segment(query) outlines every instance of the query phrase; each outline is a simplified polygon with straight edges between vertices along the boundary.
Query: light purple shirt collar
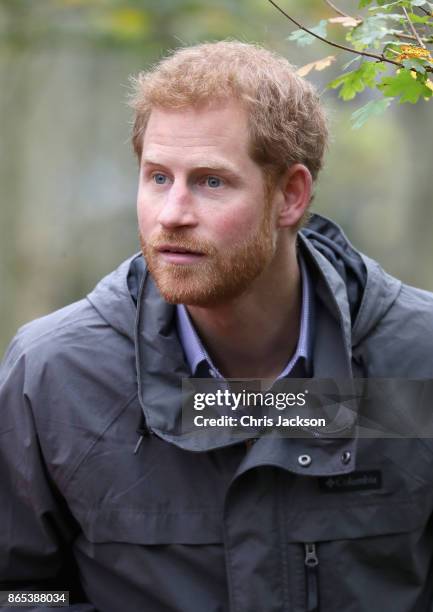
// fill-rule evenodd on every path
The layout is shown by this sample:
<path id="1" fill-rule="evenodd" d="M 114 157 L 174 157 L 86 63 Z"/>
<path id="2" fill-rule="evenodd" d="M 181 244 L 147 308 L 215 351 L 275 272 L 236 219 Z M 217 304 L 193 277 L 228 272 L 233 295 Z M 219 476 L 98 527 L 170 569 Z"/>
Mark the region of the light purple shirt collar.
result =
<path id="1" fill-rule="evenodd" d="M 200 363 L 205 361 L 209 367 L 209 373 L 216 378 L 224 378 L 213 363 L 201 341 L 194 327 L 186 308 L 182 303 L 176 306 L 176 320 L 177 328 L 181 344 L 184 351 L 187 362 L 194 376 Z M 300 359 L 309 360 L 311 349 L 311 328 L 312 292 L 308 272 L 302 257 L 299 257 L 299 261 L 301 273 L 302 296 L 300 330 L 297 346 L 295 351 L 285 367 L 277 378 L 282 378 L 288 376 Z"/>

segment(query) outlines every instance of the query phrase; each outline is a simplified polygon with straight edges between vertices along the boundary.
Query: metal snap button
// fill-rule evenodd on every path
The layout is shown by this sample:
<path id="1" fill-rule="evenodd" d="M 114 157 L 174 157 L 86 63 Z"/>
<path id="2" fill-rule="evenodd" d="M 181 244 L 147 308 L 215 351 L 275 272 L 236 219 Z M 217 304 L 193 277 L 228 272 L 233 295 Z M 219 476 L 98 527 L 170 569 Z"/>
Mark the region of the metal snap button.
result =
<path id="1" fill-rule="evenodd" d="M 299 465 L 303 467 L 307 467 L 311 464 L 312 460 L 311 456 L 307 454 L 303 454 L 298 457 L 298 461 Z"/>
<path id="2" fill-rule="evenodd" d="M 344 465 L 346 465 L 350 462 L 351 458 L 351 452 L 349 451 L 344 451 L 341 457 L 341 460 Z"/>

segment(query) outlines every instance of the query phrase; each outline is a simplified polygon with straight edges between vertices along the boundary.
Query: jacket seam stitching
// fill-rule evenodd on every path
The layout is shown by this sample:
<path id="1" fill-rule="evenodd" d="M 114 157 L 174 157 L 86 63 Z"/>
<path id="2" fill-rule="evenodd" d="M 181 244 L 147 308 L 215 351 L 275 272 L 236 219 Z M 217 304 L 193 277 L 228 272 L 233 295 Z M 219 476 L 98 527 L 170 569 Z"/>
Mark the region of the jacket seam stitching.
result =
<path id="1" fill-rule="evenodd" d="M 351 504 L 344 503 L 344 509 L 361 508 L 367 508 L 371 507 L 376 508 L 379 506 L 384 506 L 389 507 L 389 498 L 383 499 L 376 502 L 370 501 L 363 503 L 359 501 Z M 393 504 L 397 504 L 400 506 L 414 506 L 414 500 L 405 498 L 407 499 L 393 499 Z M 317 508 L 317 506 L 299 506 L 299 511 L 302 512 L 321 512 Z M 341 510 L 342 506 L 337 504 L 334 506 L 330 506 L 327 510 L 334 510 L 336 509 Z M 422 493 L 412 493 L 411 496 L 415 498 L 419 495 L 420 497 Z M 423 482 L 419 484 L 429 484 L 424 482 Z M 338 492 L 333 494 L 338 496 Z M 409 476 L 409 472 L 404 472 L 407 473 Z M 330 495 L 333 495 L 331 492 Z"/>
<path id="2" fill-rule="evenodd" d="M 280 532 L 282 537 L 281 550 L 281 563 L 282 567 L 281 571 L 282 581 L 282 592 L 283 596 L 284 610 L 290 610 L 289 597 L 289 587 L 288 583 L 289 579 L 288 554 L 287 548 L 288 540 L 286 517 L 284 511 L 285 503 L 285 491 L 283 491 L 283 480 L 280 472 L 277 473 L 278 489 L 279 492 L 278 497 L 279 518 L 280 526 Z"/>
<path id="3" fill-rule="evenodd" d="M 39 341 L 43 340 L 47 337 L 56 337 L 57 332 L 61 331 L 65 328 L 71 327 L 71 321 L 68 322 L 63 324 L 55 327 L 54 329 L 50 329 L 40 334 L 36 337 L 30 340 L 25 343 L 20 339 L 18 339 L 20 351 L 16 358 L 11 365 L 13 367 L 20 357 L 21 357 Z M 73 318 L 73 323 L 74 325 L 86 319 L 86 316 L 83 316 L 77 319 Z"/>
<path id="4" fill-rule="evenodd" d="M 126 330 L 122 330 L 117 327 L 115 327 L 111 324 L 110 320 L 101 313 L 97 306 L 93 303 L 92 298 L 90 294 L 84 298 L 83 298 L 97 315 L 101 321 L 102 321 L 108 326 L 109 326 L 118 333 L 128 338 L 132 338 L 131 337 Z M 131 299 L 130 308 L 131 314 L 135 317 L 136 310 L 134 307 L 134 303 L 130 295 Z"/>
<path id="5" fill-rule="evenodd" d="M 376 330 L 390 311 L 395 305 L 400 296 L 403 286 L 402 282 L 396 295 L 394 300 L 390 303 L 387 309 L 382 313 L 381 317 L 377 320 L 375 324 L 365 335 L 360 337 L 357 341 L 352 347 L 354 349 L 363 343 L 374 334 Z M 352 333 L 356 330 L 359 320 L 361 320 L 361 316 L 366 308 L 367 300 L 363 300 L 356 320 L 352 329 Z"/>
<path id="6" fill-rule="evenodd" d="M 137 391 L 134 391 L 133 395 L 129 397 L 121 407 L 119 411 L 109 421 L 96 438 L 92 441 L 90 445 L 81 455 L 77 460 L 77 464 L 73 467 L 71 472 L 69 476 L 65 478 L 65 482 L 64 486 L 65 493 L 70 485 L 73 478 L 76 474 L 79 469 L 83 464 L 88 457 L 90 453 L 95 446 L 103 437 L 106 432 L 121 415 L 130 404 L 136 399 L 137 395 Z"/>
<path id="7" fill-rule="evenodd" d="M 224 548 L 226 559 L 226 566 L 228 587 L 228 591 L 229 603 L 231 612 L 235 612 L 238 608 L 237 603 L 237 588 L 234 582 L 232 571 L 232 556 L 230 546 L 230 535 L 229 535 L 226 523 L 226 518 L 227 517 L 223 516 L 223 526 Z M 226 494 L 226 504 L 227 502 L 227 497 L 228 491 Z"/>
<path id="8" fill-rule="evenodd" d="M 207 516 L 212 515 L 219 517 L 221 516 L 221 512 L 217 510 L 213 510 L 209 511 L 208 509 L 204 508 L 189 511 L 167 512 L 163 512 L 159 510 L 150 510 L 142 509 L 136 506 L 111 506 L 104 501 L 104 505 L 100 504 L 92 507 L 91 512 L 97 512 L 102 508 L 106 508 L 106 512 L 117 514 L 118 512 L 129 511 L 135 514 L 146 515 L 150 514 L 160 516 L 186 516 L 198 514 Z"/>

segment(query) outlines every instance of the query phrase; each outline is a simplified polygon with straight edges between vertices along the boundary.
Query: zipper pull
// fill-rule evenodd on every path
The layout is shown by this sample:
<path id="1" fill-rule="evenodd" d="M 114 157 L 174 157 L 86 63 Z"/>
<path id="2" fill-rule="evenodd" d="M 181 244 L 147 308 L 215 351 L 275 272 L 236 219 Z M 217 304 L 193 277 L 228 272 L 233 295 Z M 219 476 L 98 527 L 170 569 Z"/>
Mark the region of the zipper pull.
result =
<path id="1" fill-rule="evenodd" d="M 305 549 L 305 565 L 309 567 L 313 567 L 317 566 L 319 562 L 316 551 L 316 545 L 313 543 L 307 543 L 304 545 Z"/>
<path id="2" fill-rule="evenodd" d="M 304 561 L 306 568 L 307 605 L 307 612 L 319 612 L 319 603 L 318 580 L 318 568 L 319 560 L 317 554 L 315 543 L 305 543 L 304 546 L 305 554 Z"/>

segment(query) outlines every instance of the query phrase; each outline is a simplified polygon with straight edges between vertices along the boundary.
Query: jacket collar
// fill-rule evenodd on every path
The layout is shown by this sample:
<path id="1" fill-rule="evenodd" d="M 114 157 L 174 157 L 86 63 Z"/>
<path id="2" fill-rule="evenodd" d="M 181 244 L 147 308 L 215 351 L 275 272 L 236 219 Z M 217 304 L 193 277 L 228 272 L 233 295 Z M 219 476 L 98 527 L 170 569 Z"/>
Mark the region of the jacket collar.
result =
<path id="1" fill-rule="evenodd" d="M 193 435 L 182 433 L 182 410 L 181 379 L 188 379 L 190 375 L 177 334 L 175 324 L 175 307 L 164 301 L 152 279 L 146 272 L 139 290 L 135 336 L 139 395 L 148 428 L 159 437 L 185 450 L 200 452 L 237 444 L 241 438 L 224 429 L 209 428 Z M 347 379 L 352 377 L 350 362 L 350 315 L 343 281 L 324 257 L 308 244 L 308 240 L 301 236 L 300 241 L 309 269 L 313 276 L 313 286 L 319 303 L 316 309 L 315 334 L 313 353 L 315 378 Z M 267 438 L 259 439 L 239 469 L 249 469 L 255 465 L 274 464 L 294 472 L 314 474 L 332 474 L 353 471 L 355 440 L 349 437 L 329 440 L 310 438 L 295 439 Z M 355 415 L 341 405 L 339 417 L 346 422 L 348 431 L 354 426 Z M 307 470 L 296 461 L 299 454 L 309 454 L 312 458 L 311 467 Z M 342 464 L 341 457 L 345 451 L 349 451 L 353 459 L 347 464 Z M 252 436 L 245 433 L 245 438 Z"/>
<path id="2" fill-rule="evenodd" d="M 352 356 L 351 347 L 351 318 L 346 288 L 343 280 L 329 261 L 316 249 L 312 245 L 307 238 L 299 233 L 298 240 L 299 246 L 307 263 L 315 291 L 316 311 L 315 333 L 313 354 L 314 374 L 315 378 L 352 378 L 351 360 Z M 332 359 L 329 358 L 330 347 L 332 347 Z"/>

